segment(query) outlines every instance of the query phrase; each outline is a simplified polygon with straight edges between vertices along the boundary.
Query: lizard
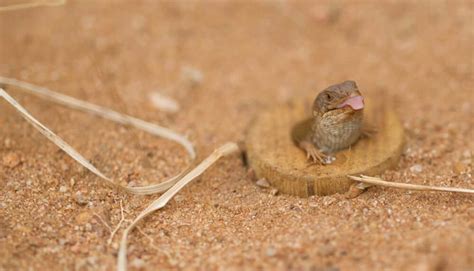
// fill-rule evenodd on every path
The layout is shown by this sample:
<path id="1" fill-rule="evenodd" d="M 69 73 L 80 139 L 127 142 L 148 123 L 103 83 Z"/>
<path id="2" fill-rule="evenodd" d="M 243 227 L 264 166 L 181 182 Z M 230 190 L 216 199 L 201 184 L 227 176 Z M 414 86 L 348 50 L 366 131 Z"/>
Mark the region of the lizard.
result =
<path id="1" fill-rule="evenodd" d="M 330 154 L 349 147 L 358 141 L 362 135 L 370 136 L 370 130 L 364 129 L 363 124 L 364 99 L 355 82 L 353 81 L 346 81 L 328 87 L 319 93 L 313 102 L 312 111 L 312 117 L 309 121 L 311 126 L 310 131 L 303 134 L 293 134 L 293 139 L 299 148 L 305 151 L 308 159 L 314 163 L 318 163 L 323 165 L 331 163 Z"/>

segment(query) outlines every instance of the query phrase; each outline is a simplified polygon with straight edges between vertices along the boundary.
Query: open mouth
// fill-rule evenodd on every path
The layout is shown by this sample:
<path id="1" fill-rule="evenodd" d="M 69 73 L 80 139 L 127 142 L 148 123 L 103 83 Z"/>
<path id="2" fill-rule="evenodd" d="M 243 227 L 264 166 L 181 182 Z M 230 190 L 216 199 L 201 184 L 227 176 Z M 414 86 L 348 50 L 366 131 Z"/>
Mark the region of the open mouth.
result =
<path id="1" fill-rule="evenodd" d="M 339 105 L 338 104 L 337 108 L 342 108 L 348 106 L 352 108 L 354 110 L 360 110 L 364 108 L 364 99 L 362 96 L 358 95 L 356 96 L 350 97 L 343 102 Z"/>

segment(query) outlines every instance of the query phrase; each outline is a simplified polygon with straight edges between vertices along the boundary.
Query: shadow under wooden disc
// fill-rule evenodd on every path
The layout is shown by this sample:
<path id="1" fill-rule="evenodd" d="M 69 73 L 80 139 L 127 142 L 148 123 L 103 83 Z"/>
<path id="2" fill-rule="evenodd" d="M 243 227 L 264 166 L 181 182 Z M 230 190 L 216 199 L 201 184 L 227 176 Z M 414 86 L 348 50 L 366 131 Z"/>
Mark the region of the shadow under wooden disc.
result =
<path id="1" fill-rule="evenodd" d="M 403 150 L 404 136 L 403 128 L 395 113 L 385 106 L 366 106 L 364 113 L 364 119 L 367 124 L 378 130 L 371 138 L 362 138 L 350 148 L 334 154 L 336 161 L 329 165 L 312 165 L 307 162 L 305 153 L 294 144 L 291 134 L 295 127 L 309 131 L 308 118 L 309 114 L 302 102 L 289 105 L 281 105 L 277 108 L 261 114 L 253 123 L 248 132 L 246 140 L 247 153 L 249 164 L 254 170 L 258 178 L 266 178 L 269 183 L 283 193 L 304 197 L 315 195 L 327 195 L 346 192 L 353 182 L 345 176 L 358 174 L 375 175 L 380 174 L 387 169 L 396 166 Z"/>

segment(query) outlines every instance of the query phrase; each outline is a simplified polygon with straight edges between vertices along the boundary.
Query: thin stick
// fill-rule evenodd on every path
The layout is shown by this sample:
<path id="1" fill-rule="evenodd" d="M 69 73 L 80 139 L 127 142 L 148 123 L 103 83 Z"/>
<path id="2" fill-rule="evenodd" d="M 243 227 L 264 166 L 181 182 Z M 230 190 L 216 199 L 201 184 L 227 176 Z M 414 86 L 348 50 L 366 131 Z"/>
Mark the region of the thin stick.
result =
<path id="1" fill-rule="evenodd" d="M 208 168 L 222 157 L 238 151 L 239 147 L 235 142 L 227 143 L 215 150 L 212 154 L 191 170 L 191 165 L 179 174 L 159 184 L 143 187 L 136 187 L 132 188 L 120 186 L 107 177 L 96 168 L 73 148 L 58 136 L 37 120 L 33 116 L 5 91 L 0 88 L 0 97 L 2 97 L 9 103 L 31 124 L 40 132 L 75 160 L 111 185 L 122 188 L 134 194 L 148 194 L 162 192 L 167 190 L 161 197 L 154 201 L 144 210 L 135 219 L 125 230 L 121 239 L 118 257 L 118 270 L 127 270 L 127 238 L 129 233 L 136 227 L 137 223 L 153 212 L 164 207 L 174 195 L 190 182 L 199 176 Z M 193 145 L 184 137 L 168 129 L 126 115 L 55 92 L 45 88 L 40 87 L 14 79 L 0 77 L 0 83 L 8 84 L 16 86 L 47 100 L 56 102 L 65 106 L 91 113 L 110 120 L 123 124 L 127 124 L 146 131 L 155 135 L 160 136 L 175 141 L 185 147 L 189 155 L 193 160 L 196 157 Z M 122 217 L 118 225 L 112 232 L 108 242 L 110 242 L 120 227 L 124 220 L 123 209 L 122 203 L 120 202 Z"/>
<path id="2" fill-rule="evenodd" d="M 129 116 L 89 103 L 37 86 L 11 78 L 5 78 L 0 76 L 0 83 L 12 85 L 49 101 L 53 101 L 71 108 L 76 109 L 102 117 L 121 124 L 127 124 L 152 134 L 172 140 L 183 146 L 187 151 L 191 159 L 194 160 L 196 156 L 192 143 L 183 136 L 169 129 Z M 157 193 L 162 193 L 168 189 L 191 168 L 192 164 L 176 175 L 171 177 L 160 183 L 141 187 L 128 187 L 117 184 L 99 170 L 71 146 L 41 123 L 36 119 L 12 97 L 5 91 L 0 88 L 0 97 L 2 97 L 9 103 L 31 124 L 41 133 L 75 160 L 90 171 L 102 179 L 108 184 L 112 186 L 117 187 L 133 194 L 142 195 Z"/>
<path id="3" fill-rule="evenodd" d="M 113 183 L 109 178 L 104 175 L 73 148 L 53 132 L 37 120 L 24 108 L 15 100 L 2 89 L 0 87 L 0 97 L 2 97 L 16 109 L 21 115 L 21 116 L 37 129 L 38 131 L 50 140 L 69 155 L 75 160 L 95 174 L 108 182 Z"/>
<path id="4" fill-rule="evenodd" d="M 22 90 L 28 92 L 46 100 L 54 102 L 65 106 L 71 108 L 95 115 L 124 125 L 128 125 L 140 129 L 157 136 L 177 142 L 184 147 L 193 160 L 196 156 L 193 145 L 187 138 L 167 128 L 132 117 L 109 109 L 62 94 L 43 87 L 38 86 L 12 78 L 8 78 L 0 76 L 0 83 L 11 85 L 18 87 Z"/>
<path id="5" fill-rule="evenodd" d="M 219 159 L 224 156 L 237 152 L 239 149 L 236 143 L 227 143 L 215 150 L 215 151 L 181 179 L 177 183 L 141 212 L 123 233 L 119 249 L 117 271 L 127 271 L 127 238 L 129 234 L 141 220 L 153 212 L 162 208 L 168 203 L 170 199 L 176 195 L 182 188 L 202 174 L 202 173 Z"/>
<path id="6" fill-rule="evenodd" d="M 120 200 L 120 202 L 121 218 L 118 224 L 113 231 L 112 231 L 110 236 L 108 240 L 108 245 L 110 245 L 116 233 L 120 228 L 125 219 L 124 214 L 124 209 L 122 204 L 122 200 Z"/>
<path id="7" fill-rule="evenodd" d="M 66 0 L 50 0 L 48 1 L 39 1 L 27 3 L 16 4 L 5 6 L 0 7 L 0 12 L 5 11 L 12 11 L 37 7 L 44 6 L 58 6 L 66 4 Z"/>
<path id="8" fill-rule="evenodd" d="M 474 194 L 474 190 L 472 189 L 461 188 L 445 187 L 431 186 L 421 185 L 402 183 L 391 182 L 385 181 L 379 178 L 372 177 L 364 175 L 360 175 L 360 177 L 347 175 L 349 178 L 353 180 L 368 184 L 395 188 L 411 190 L 426 191 L 450 192 L 459 193 Z"/>

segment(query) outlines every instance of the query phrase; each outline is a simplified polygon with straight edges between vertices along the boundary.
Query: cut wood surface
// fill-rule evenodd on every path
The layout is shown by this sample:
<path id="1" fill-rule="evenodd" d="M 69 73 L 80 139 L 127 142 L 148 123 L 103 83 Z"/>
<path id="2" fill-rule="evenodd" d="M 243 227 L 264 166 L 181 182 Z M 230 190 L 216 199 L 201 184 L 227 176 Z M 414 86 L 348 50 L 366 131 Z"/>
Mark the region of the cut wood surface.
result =
<path id="1" fill-rule="evenodd" d="M 313 195 L 327 195 L 347 192 L 353 181 L 346 176 L 359 174 L 372 175 L 377 175 L 388 169 L 396 166 L 403 150 L 404 134 L 403 128 L 397 116 L 387 104 L 373 103 L 368 99 L 364 115 L 365 123 L 378 131 L 369 138 L 362 138 L 350 148 L 334 154 L 336 160 L 330 165 L 321 165 L 311 164 L 307 161 L 305 153 L 295 145 L 292 139 L 292 133 L 300 137 L 304 133 L 309 133 L 311 124 L 309 109 L 303 101 L 279 106 L 263 113 L 253 122 L 247 134 L 246 143 L 249 164 L 255 171 L 257 178 L 264 178 L 282 193 L 305 197 Z"/>

